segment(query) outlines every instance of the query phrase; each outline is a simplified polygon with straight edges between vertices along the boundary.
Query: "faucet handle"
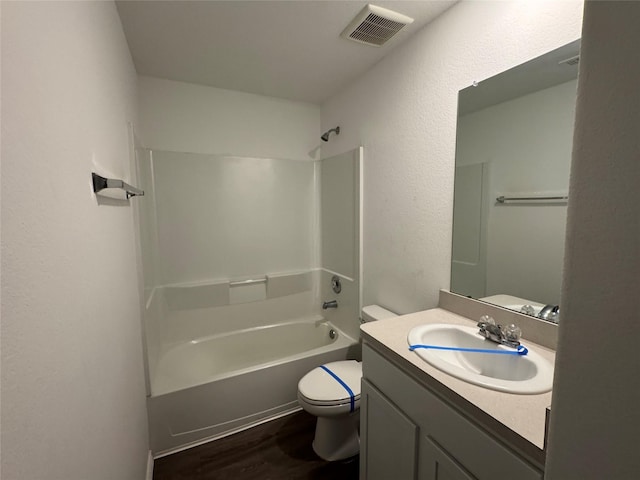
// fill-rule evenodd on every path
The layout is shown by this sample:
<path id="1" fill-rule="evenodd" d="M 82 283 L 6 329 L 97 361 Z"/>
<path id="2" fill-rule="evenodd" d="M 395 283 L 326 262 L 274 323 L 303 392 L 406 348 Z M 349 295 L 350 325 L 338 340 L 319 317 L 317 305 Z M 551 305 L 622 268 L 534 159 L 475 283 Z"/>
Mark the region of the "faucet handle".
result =
<path id="1" fill-rule="evenodd" d="M 498 341 L 502 335 L 501 332 L 501 328 L 491 316 L 487 315 L 481 316 L 477 325 L 480 329 L 480 333 L 489 339 L 489 336 L 494 337 L 498 340 L 495 341 Z"/>
<path id="2" fill-rule="evenodd" d="M 510 324 L 502 329 L 502 332 L 506 341 L 513 343 L 518 343 L 522 335 L 522 332 L 520 328 L 514 324 Z"/>
<path id="3" fill-rule="evenodd" d="M 496 321 L 491 316 L 487 315 L 482 315 L 479 320 L 479 323 L 483 323 L 487 325 L 496 325 Z"/>
<path id="4" fill-rule="evenodd" d="M 520 312 L 525 314 L 535 316 L 535 310 L 532 305 L 526 304 L 521 307 Z"/>

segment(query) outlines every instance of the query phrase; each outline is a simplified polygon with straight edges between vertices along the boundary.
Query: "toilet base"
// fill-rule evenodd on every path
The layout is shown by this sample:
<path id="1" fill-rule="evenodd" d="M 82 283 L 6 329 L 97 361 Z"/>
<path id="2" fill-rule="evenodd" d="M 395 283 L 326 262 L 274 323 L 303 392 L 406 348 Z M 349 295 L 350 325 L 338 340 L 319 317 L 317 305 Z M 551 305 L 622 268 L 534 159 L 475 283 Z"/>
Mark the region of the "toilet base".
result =
<path id="1" fill-rule="evenodd" d="M 358 430 L 359 416 L 359 412 L 357 411 L 346 416 L 330 417 L 318 417 L 316 425 L 315 437 L 312 445 L 315 452 L 322 460 L 331 461 L 343 460 L 354 456 L 358 454 L 360 449 L 360 444 Z"/>

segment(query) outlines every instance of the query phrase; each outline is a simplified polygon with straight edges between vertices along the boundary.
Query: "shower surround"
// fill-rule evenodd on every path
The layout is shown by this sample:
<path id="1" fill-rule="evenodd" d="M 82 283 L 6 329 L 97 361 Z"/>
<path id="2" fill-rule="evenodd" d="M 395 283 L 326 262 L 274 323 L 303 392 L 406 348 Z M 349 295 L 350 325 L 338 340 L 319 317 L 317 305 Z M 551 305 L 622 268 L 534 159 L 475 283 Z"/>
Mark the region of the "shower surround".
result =
<path id="1" fill-rule="evenodd" d="M 139 177 L 147 194 L 147 203 L 139 205 L 140 230 L 146 299 L 144 321 L 147 359 L 148 403 L 152 452 L 157 456 L 223 436 L 299 409 L 296 399 L 297 382 L 309 369 L 326 362 L 358 357 L 358 313 L 360 305 L 359 189 L 361 149 L 317 162 L 164 152 L 141 149 L 137 151 Z M 330 291 L 330 277 L 336 273 L 342 278 L 343 291 L 339 296 Z M 328 312 L 320 309 L 323 300 L 338 299 L 339 308 Z M 330 239 L 338 228 L 339 237 Z M 338 333 L 332 339 L 329 329 Z"/>

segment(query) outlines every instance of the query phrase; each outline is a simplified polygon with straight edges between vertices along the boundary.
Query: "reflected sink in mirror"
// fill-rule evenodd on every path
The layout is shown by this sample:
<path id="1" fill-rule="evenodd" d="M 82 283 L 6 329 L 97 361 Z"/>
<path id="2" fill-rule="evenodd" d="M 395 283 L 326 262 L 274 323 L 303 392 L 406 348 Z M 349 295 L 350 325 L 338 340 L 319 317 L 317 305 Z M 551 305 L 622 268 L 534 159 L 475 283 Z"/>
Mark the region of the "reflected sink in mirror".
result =
<path id="1" fill-rule="evenodd" d="M 512 355 L 429 349 L 420 348 L 413 351 L 422 359 L 441 371 L 472 384 L 498 391 L 517 394 L 539 394 L 551 391 L 553 379 L 553 367 L 550 362 L 532 350 L 525 344 L 528 350 L 527 355 Z M 486 339 L 479 333 L 477 328 L 450 324 L 431 324 L 414 327 L 409 333 L 407 338 L 409 345 L 433 345 L 438 346 L 509 351 L 513 349 Z"/>
<path id="2" fill-rule="evenodd" d="M 528 313 L 521 311 L 525 305 L 532 307 L 533 311 L 533 316 L 537 317 L 545 305 L 534 301 L 509 295 L 499 294 L 480 298 L 478 299 L 486 302 L 521 313 Z"/>
<path id="3" fill-rule="evenodd" d="M 519 313 L 522 313 L 538 317 L 542 309 L 541 307 L 535 307 L 530 304 L 521 303 L 519 304 L 508 304 L 503 307 L 507 309 L 513 310 Z M 532 308 L 527 310 L 527 306 Z"/>

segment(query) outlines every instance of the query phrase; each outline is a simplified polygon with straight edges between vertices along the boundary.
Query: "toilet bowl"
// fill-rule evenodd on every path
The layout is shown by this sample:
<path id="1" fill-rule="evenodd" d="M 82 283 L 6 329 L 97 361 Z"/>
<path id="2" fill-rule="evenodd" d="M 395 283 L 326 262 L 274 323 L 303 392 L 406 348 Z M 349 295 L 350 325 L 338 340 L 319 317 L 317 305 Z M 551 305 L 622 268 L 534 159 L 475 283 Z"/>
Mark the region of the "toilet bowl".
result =
<path id="1" fill-rule="evenodd" d="M 343 460 L 359 454 L 359 412 L 362 374 L 362 363 L 355 360 L 347 360 L 328 363 L 310 371 L 298 382 L 298 402 L 304 410 L 318 417 L 312 448 L 320 458 L 329 461 Z M 372 321 L 397 316 L 391 312 L 376 305 L 371 305 L 363 308 L 361 315 L 363 321 Z"/>
<path id="2" fill-rule="evenodd" d="M 355 456 L 359 453 L 359 437 L 358 432 L 359 420 L 360 386 L 362 375 L 362 363 L 354 360 L 348 360 L 328 363 L 312 370 L 299 381 L 298 388 L 298 402 L 304 410 L 318 417 L 313 444 L 313 449 L 320 458 L 329 461 L 340 460 Z"/>

